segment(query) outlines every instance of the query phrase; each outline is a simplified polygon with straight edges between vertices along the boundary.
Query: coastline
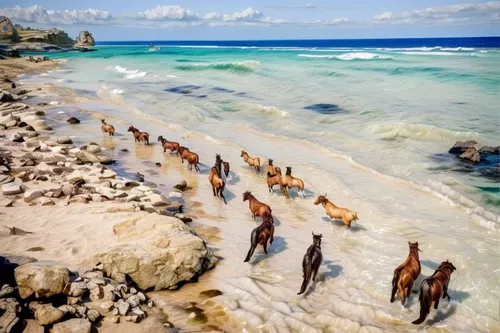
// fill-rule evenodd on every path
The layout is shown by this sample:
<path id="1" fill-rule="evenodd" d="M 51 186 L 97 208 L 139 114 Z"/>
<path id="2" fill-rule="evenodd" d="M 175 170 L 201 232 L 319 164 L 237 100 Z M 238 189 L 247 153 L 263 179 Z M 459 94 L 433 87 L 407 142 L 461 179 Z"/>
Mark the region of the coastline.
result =
<path id="1" fill-rule="evenodd" d="M 9 58 L 4 60 L 0 60 L 0 89 L 11 89 L 11 81 L 19 77 L 20 75 L 38 73 L 42 73 L 56 68 L 62 62 L 52 60 L 48 61 L 36 62 L 29 62 L 25 56 L 20 58 Z"/>
<path id="2" fill-rule="evenodd" d="M 229 273 L 229 266 L 235 264 L 234 259 L 229 257 L 237 251 L 241 253 L 240 247 L 246 247 L 248 242 L 247 237 L 246 230 L 242 232 L 227 233 L 228 228 L 222 228 L 224 232 L 215 229 L 207 230 L 206 224 L 211 228 L 217 228 L 218 223 L 227 224 L 228 220 L 233 220 L 244 223 L 246 228 L 253 225 L 247 221 L 239 221 L 240 217 L 237 219 L 228 214 L 223 213 L 221 207 L 217 207 L 201 209 L 195 206 L 202 203 L 196 199 L 194 200 L 186 200 L 186 205 L 189 211 L 195 219 L 194 226 L 200 225 L 199 233 L 206 241 L 212 236 L 214 240 L 215 247 L 220 248 L 229 263 L 222 267 L 219 272 L 211 271 L 200 277 L 201 282 L 200 287 L 195 284 L 186 285 L 177 292 L 156 292 L 150 297 L 157 300 L 157 304 L 170 297 L 177 298 L 173 295 L 177 294 L 178 299 L 184 299 L 186 294 L 191 294 L 193 300 L 199 299 L 197 294 L 200 290 L 200 288 L 208 290 L 212 288 L 218 288 L 221 283 L 205 282 L 205 280 L 216 279 L 225 273 Z M 160 189 L 164 188 L 168 190 L 174 182 L 179 180 L 180 174 L 188 180 L 188 184 L 195 184 L 193 192 L 186 192 L 184 198 L 198 197 L 206 195 L 209 186 L 205 179 L 205 174 L 199 175 L 187 173 L 184 167 L 177 164 L 178 162 L 176 158 L 169 156 L 163 157 L 164 160 L 161 159 L 162 154 L 157 144 L 150 147 L 145 147 L 135 144 L 135 156 L 136 161 L 127 154 L 121 157 L 127 162 L 123 163 L 124 170 L 120 170 L 130 175 L 134 173 L 135 168 L 143 167 L 139 170 L 148 170 L 148 178 L 153 180 L 162 179 L 165 174 L 169 175 L 167 180 L 161 180 L 157 182 Z M 62 115 L 58 115 L 56 107 L 50 114 L 51 122 L 48 123 L 54 127 L 57 133 L 64 135 L 70 133 L 74 136 L 76 136 L 86 144 L 88 141 L 88 137 L 94 135 L 99 132 L 98 123 L 98 117 L 95 112 L 87 111 L 79 115 L 80 110 L 69 108 L 71 110 L 66 112 Z M 248 273 L 252 278 L 258 281 L 265 281 L 264 287 L 257 282 L 252 288 L 250 282 L 246 285 L 242 285 L 240 281 L 235 280 L 235 284 L 227 286 L 224 292 L 234 289 L 238 289 L 240 293 L 245 293 L 244 299 L 250 303 L 246 304 L 240 300 L 233 300 L 234 295 L 229 297 L 231 300 L 222 302 L 222 304 L 233 304 L 227 307 L 233 310 L 241 311 L 235 313 L 242 313 L 243 310 L 255 313 L 261 311 L 256 309 L 250 310 L 250 307 L 254 305 L 250 299 L 252 294 L 258 294 L 257 290 L 260 288 L 271 288 L 268 286 L 283 281 L 278 272 L 276 272 L 276 276 L 272 277 L 265 273 L 260 274 L 260 261 L 263 259 L 259 259 L 259 263 Z M 260 320 L 241 315 L 241 321 L 235 323 L 231 330 L 231 323 L 220 304 L 210 302 L 204 304 L 211 310 L 207 312 L 214 312 L 216 320 L 212 318 L 208 319 L 209 323 L 213 319 L 215 323 L 224 324 L 229 325 L 225 327 L 226 331 L 237 331 L 246 328 L 256 328 L 260 324 L 267 325 L 265 320 Z M 115 137 L 113 141 L 104 141 L 101 147 L 109 150 L 107 151 L 118 151 L 124 147 L 129 147 L 132 143 L 132 138 L 125 132 L 126 124 L 122 120 L 120 132 L 124 135 Z M 257 183 L 259 188 L 262 186 L 260 177 L 257 177 L 243 168 L 238 167 L 236 174 L 238 174 L 245 178 L 243 186 L 247 186 L 262 193 L 263 191 L 257 190 Z M 173 124 L 168 130 L 173 132 L 184 140 L 196 140 L 194 144 L 197 148 L 197 141 L 217 140 L 200 134 L 187 133 L 182 129 L 176 129 Z M 272 289 L 265 289 L 268 297 L 272 296 L 281 300 L 276 302 L 281 304 L 273 304 L 272 308 L 277 309 L 281 309 L 282 313 L 287 313 L 286 307 L 284 303 L 288 304 L 287 297 L 280 291 Z M 76 132 L 72 126 L 61 125 L 64 121 L 63 117 L 66 118 L 71 115 L 83 120 L 82 127 L 89 128 L 94 125 L 97 131 L 88 133 L 80 128 L 76 127 Z M 293 326 L 298 327 L 310 329 L 315 326 L 314 320 L 304 315 L 299 319 L 309 324 L 305 326 L 299 323 L 287 324 L 289 328 Z M 301 224 L 294 221 L 290 221 L 292 214 L 284 214 L 279 218 L 285 223 L 292 223 L 297 229 L 306 227 L 306 223 Z M 295 201 L 288 206 L 298 209 L 300 218 L 305 222 L 310 218 L 306 214 L 302 214 L 302 204 Z M 403 320 L 399 318 L 382 318 L 389 327 L 403 325 Z M 330 275 L 326 274 L 322 277 L 322 283 L 334 277 L 337 277 L 342 274 L 340 272 L 334 273 L 339 269 L 334 267 Z M 231 240 L 225 240 L 222 245 L 216 237 L 231 238 L 235 237 L 238 246 L 231 247 L 227 244 Z M 353 193 L 348 193 L 351 197 L 353 204 L 360 204 L 362 199 Z M 306 301 L 304 299 L 295 301 L 300 304 L 299 308 L 310 310 L 310 306 L 305 305 Z M 154 168 L 154 161 L 161 161 L 163 167 L 160 173 Z M 352 287 L 346 280 L 343 286 L 334 292 L 341 293 L 340 289 L 347 289 Z M 337 187 L 346 190 L 346 186 L 340 181 L 331 187 Z M 294 243 L 288 245 L 289 249 L 298 246 L 303 247 L 307 243 L 301 244 Z M 74 99 L 80 99 L 68 91 L 65 98 Z M 370 210 L 365 207 L 362 211 L 364 216 L 370 216 Z M 329 287 L 325 287 L 320 284 L 319 291 L 329 290 Z M 362 278 L 352 283 L 354 285 L 363 283 Z M 349 325 L 353 325 L 353 329 L 358 318 L 349 322 Z M 293 292 L 293 287 L 287 286 L 291 295 Z M 186 317 L 180 316 L 179 322 L 185 321 Z M 293 254 L 297 256 L 301 255 L 299 250 Z M 235 193 L 236 200 L 239 200 L 239 193 Z M 342 263 L 346 270 L 351 267 Z M 342 314 L 344 312 L 337 310 L 336 315 Z M 152 136 L 151 141 L 154 141 L 155 135 L 151 132 Z M 241 147 L 231 147 L 232 150 L 237 150 Z M 117 119 L 113 119 L 113 123 L 120 123 Z M 363 228 L 374 228 L 366 224 Z M 347 322 L 333 324 L 333 326 L 338 324 L 343 325 Z M 211 163 L 203 160 L 207 166 Z M 295 275 L 293 285 L 297 283 Z M 207 237 L 202 236 L 205 230 Z M 341 295 L 343 300 L 348 296 Z M 87 115 L 90 115 L 90 119 L 85 119 Z M 262 265 L 270 265 L 263 261 Z M 56 91 L 61 88 L 51 88 Z M 313 294 L 313 298 L 320 296 Z M 186 314 L 183 309 L 180 313 Z M 232 314 L 231 318 L 238 317 Z M 242 324 L 243 321 L 248 321 L 248 323 Z M 237 305 L 230 303 L 236 301 Z M 221 141 L 216 143 L 221 146 Z M 115 166 L 120 167 L 120 162 Z M 61 104 L 61 110 L 65 107 Z M 58 257 L 55 253 L 52 257 Z M 263 317 L 267 317 L 263 314 L 259 315 Z M 494 321 L 491 327 L 495 327 Z M 365 323 L 363 326 L 370 326 Z M 284 258 L 290 259 L 290 256 Z M 237 267 L 240 269 L 240 263 Z M 264 295 L 258 295 L 264 298 Z M 207 241 L 211 245 L 211 241 Z M 287 265 L 286 271 L 289 269 Z M 295 311 L 299 310 L 292 308 Z M 377 328 L 373 327 L 374 331 Z M 206 197 L 210 200 L 212 198 Z M 403 319 L 406 320 L 408 316 Z M 332 233 L 336 232 L 332 230 Z M 222 316 L 216 316 L 222 314 Z M 115 159 L 120 160 L 120 158 Z"/>

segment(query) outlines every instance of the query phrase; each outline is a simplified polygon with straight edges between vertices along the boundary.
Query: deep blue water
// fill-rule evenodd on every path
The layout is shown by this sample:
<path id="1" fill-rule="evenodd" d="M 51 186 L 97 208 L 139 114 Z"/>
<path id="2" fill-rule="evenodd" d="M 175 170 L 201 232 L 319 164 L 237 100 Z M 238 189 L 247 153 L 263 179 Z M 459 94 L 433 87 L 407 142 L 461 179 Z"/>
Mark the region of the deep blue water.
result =
<path id="1" fill-rule="evenodd" d="M 98 45 L 127 45 L 131 46 L 138 45 L 147 45 L 151 44 L 158 45 L 185 46 L 214 46 L 237 47 L 317 47 L 321 48 L 340 47 L 347 48 L 351 47 L 370 48 L 397 48 L 420 47 L 431 47 L 435 46 L 450 47 L 469 47 L 496 48 L 500 47 L 500 36 L 498 37 L 470 37 L 464 38 L 460 37 L 446 38 L 413 38 L 391 39 L 346 39 L 324 40 L 255 40 L 233 41 L 103 41 L 95 43 Z"/>

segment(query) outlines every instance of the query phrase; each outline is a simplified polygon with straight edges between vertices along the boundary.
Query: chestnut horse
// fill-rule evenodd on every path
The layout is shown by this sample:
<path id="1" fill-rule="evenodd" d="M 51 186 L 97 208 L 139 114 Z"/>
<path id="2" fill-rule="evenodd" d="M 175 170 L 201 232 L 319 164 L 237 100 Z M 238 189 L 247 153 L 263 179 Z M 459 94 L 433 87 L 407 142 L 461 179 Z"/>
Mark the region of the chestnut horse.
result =
<path id="1" fill-rule="evenodd" d="M 135 140 L 135 142 L 141 142 L 141 141 L 145 142 L 146 145 L 149 145 L 149 134 L 146 132 L 141 132 L 136 128 L 134 126 L 130 126 L 128 129 L 128 132 L 132 132 L 134 136 Z"/>
<path id="2" fill-rule="evenodd" d="M 114 136 L 115 132 L 114 126 L 111 125 L 106 123 L 107 122 L 103 119 L 101 119 L 102 126 L 101 127 L 102 131 L 109 134 L 109 136 Z"/>
<path id="3" fill-rule="evenodd" d="M 308 249 L 303 259 L 302 267 L 303 269 L 303 282 L 301 286 L 300 292 L 297 294 L 299 295 L 305 292 L 308 285 L 312 276 L 313 282 L 316 278 L 317 273 L 323 261 L 323 257 L 321 247 L 322 234 L 316 236 L 313 231 L 313 243 Z"/>
<path id="4" fill-rule="evenodd" d="M 269 158 L 268 163 L 267 173 L 273 176 L 279 173 L 281 176 L 281 169 L 279 167 L 275 167 L 273 164 L 273 160 Z"/>
<path id="5" fill-rule="evenodd" d="M 258 244 L 262 245 L 265 253 L 268 254 L 267 246 L 268 240 L 270 245 L 272 244 L 274 235 L 274 222 L 271 214 L 266 211 L 263 216 L 263 220 L 262 224 L 253 230 L 251 234 L 251 243 L 250 248 L 244 261 L 245 262 L 249 262 L 254 253 L 255 250 Z"/>
<path id="6" fill-rule="evenodd" d="M 304 183 L 301 179 L 293 177 L 291 174 L 292 172 L 292 168 L 290 167 L 286 167 L 286 175 L 282 177 L 282 181 L 283 185 L 287 187 L 289 189 L 294 187 L 298 188 L 298 193 L 304 198 L 305 198 L 304 189 Z M 287 193 L 287 198 L 289 197 L 288 194 L 288 190 Z"/>
<path id="7" fill-rule="evenodd" d="M 163 148 L 165 153 L 168 148 L 171 152 L 177 152 L 178 154 L 178 150 L 180 146 L 180 144 L 176 142 L 168 141 L 168 140 L 163 138 L 163 136 L 159 136 L 158 139 L 159 142 L 161 142 Z"/>
<path id="8" fill-rule="evenodd" d="M 394 302 L 396 291 L 401 301 L 401 304 L 404 305 L 412 290 L 414 282 L 418 277 L 421 271 L 421 265 L 419 259 L 419 251 L 418 242 L 414 243 L 408 242 L 409 246 L 409 254 L 404 262 L 395 269 L 392 282 L 392 290 L 390 302 Z"/>
<path id="9" fill-rule="evenodd" d="M 420 304 L 420 317 L 411 323 L 418 325 L 425 321 L 426 318 L 429 313 L 433 302 L 434 302 L 434 309 L 437 309 L 441 298 L 447 298 L 450 302 L 450 297 L 448 293 L 448 285 L 451 279 L 451 275 L 456 269 L 454 265 L 447 260 L 446 262 L 442 262 L 438 269 L 434 273 L 432 276 L 422 281 L 420 288 L 419 300 Z"/>
<path id="10" fill-rule="evenodd" d="M 212 186 L 214 196 L 221 197 L 226 205 L 227 203 L 223 193 L 225 186 L 225 182 L 221 176 L 221 166 L 222 162 L 221 158 L 219 154 L 218 155 L 217 153 L 216 158 L 215 166 L 211 168 L 208 178 Z"/>
<path id="11" fill-rule="evenodd" d="M 243 157 L 244 162 L 248 164 L 249 166 L 254 167 L 257 173 L 260 172 L 260 159 L 257 157 L 253 158 L 249 156 L 247 152 L 243 151 L 241 153 L 241 157 Z"/>
<path id="12" fill-rule="evenodd" d="M 322 204 L 325 209 L 326 214 L 332 219 L 341 219 L 349 230 L 352 222 L 358 220 L 358 214 L 345 208 L 338 207 L 327 199 L 325 193 L 324 197 L 323 195 L 318 196 L 314 203 L 316 205 Z"/>
<path id="13" fill-rule="evenodd" d="M 284 186 L 283 182 L 283 178 L 281 174 L 281 170 L 278 167 L 274 170 L 278 173 L 272 176 L 270 172 L 267 173 L 267 180 L 268 188 L 270 193 L 273 193 L 273 188 L 275 185 L 279 185 L 282 193 L 287 197 L 289 196 L 288 193 L 286 186 Z"/>
<path id="14" fill-rule="evenodd" d="M 193 164 L 194 166 L 196 171 L 200 171 L 199 166 L 198 168 L 199 159 L 198 155 L 196 153 L 192 152 L 187 148 L 182 146 L 178 147 L 178 152 L 181 159 L 181 162 L 184 163 L 184 160 L 187 160 L 189 165 L 189 170 L 192 170 Z"/>
<path id="15" fill-rule="evenodd" d="M 249 209 L 251 210 L 252 216 L 255 219 L 256 216 L 260 216 L 263 217 L 267 212 L 270 216 L 272 213 L 272 211 L 270 206 L 257 200 L 251 193 L 250 191 L 246 191 L 243 195 L 243 202 L 247 201 L 248 199 L 249 203 Z"/>

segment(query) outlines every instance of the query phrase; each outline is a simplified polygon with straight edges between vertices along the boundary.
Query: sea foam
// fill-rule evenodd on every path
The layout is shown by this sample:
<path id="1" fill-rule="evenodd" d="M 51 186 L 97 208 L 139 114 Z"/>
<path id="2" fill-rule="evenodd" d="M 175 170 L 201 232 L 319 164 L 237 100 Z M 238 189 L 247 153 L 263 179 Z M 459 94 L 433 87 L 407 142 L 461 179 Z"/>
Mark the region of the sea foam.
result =
<path id="1" fill-rule="evenodd" d="M 346 53 L 338 55 L 321 55 L 301 54 L 297 55 L 300 57 L 315 58 L 334 59 L 346 61 L 359 60 L 393 60 L 394 58 L 390 56 L 366 52 L 349 52 L 351 53 Z"/>

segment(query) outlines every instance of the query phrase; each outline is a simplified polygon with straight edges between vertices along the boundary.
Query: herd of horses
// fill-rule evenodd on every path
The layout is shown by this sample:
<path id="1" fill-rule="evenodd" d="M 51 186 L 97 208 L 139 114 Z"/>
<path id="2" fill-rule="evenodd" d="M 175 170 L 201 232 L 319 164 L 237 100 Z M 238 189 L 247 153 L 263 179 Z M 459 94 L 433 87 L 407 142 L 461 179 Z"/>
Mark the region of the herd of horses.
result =
<path id="1" fill-rule="evenodd" d="M 450 300 L 448 293 L 448 287 L 452 274 L 457 268 L 448 260 L 441 263 L 433 275 L 423 280 L 420 286 L 419 300 L 420 304 L 420 316 L 413 324 L 422 324 L 430 312 L 433 304 L 436 310 L 441 298 Z M 257 245 L 261 245 L 266 255 L 268 253 L 268 245 L 272 245 L 274 237 L 274 220 L 271 207 L 257 199 L 250 191 L 243 192 L 243 202 L 248 201 L 253 220 L 259 216 L 263 222 L 251 232 L 250 247 L 244 262 L 249 262 L 252 258 Z M 409 254 L 405 261 L 394 270 L 390 302 L 393 303 L 397 295 L 404 306 L 421 271 L 418 242 L 414 243 L 409 242 Z M 267 183 L 269 192 L 273 194 L 273 187 L 277 184 L 285 197 L 289 198 L 289 189 L 296 188 L 300 196 L 305 197 L 303 180 L 292 176 L 292 167 L 286 167 L 286 172 L 283 177 L 281 168 L 273 165 L 273 160 L 269 158 L 267 168 Z M 322 234 L 317 235 L 312 232 L 313 241 L 304 256 L 302 264 L 303 272 L 303 282 L 298 294 L 304 294 L 311 280 L 315 281 L 319 269 L 323 261 L 321 248 Z M 230 163 L 222 160 L 221 156 L 217 153 L 214 166 L 210 170 L 208 179 L 212 187 L 214 196 L 219 198 L 227 205 L 224 192 L 230 172 Z M 353 222 L 358 220 L 357 213 L 346 208 L 339 207 L 329 200 L 326 195 L 319 195 L 313 205 L 322 205 L 326 214 L 332 220 L 341 220 L 349 230 Z M 177 142 L 169 141 L 161 136 L 157 138 L 165 151 L 169 151 L 178 155 L 182 162 L 187 161 L 189 170 L 199 171 L 199 156 Z M 261 166 L 259 157 L 252 157 L 245 151 L 241 151 L 241 158 L 259 174 Z M 132 133 L 136 142 L 143 142 L 149 146 L 149 134 L 130 125 L 127 131 Z M 114 127 L 102 120 L 102 131 L 112 136 L 116 133 Z"/>

